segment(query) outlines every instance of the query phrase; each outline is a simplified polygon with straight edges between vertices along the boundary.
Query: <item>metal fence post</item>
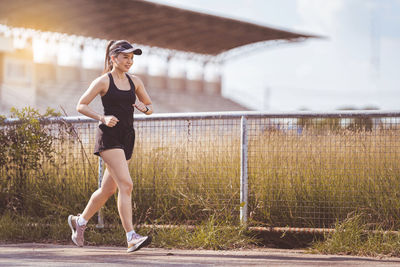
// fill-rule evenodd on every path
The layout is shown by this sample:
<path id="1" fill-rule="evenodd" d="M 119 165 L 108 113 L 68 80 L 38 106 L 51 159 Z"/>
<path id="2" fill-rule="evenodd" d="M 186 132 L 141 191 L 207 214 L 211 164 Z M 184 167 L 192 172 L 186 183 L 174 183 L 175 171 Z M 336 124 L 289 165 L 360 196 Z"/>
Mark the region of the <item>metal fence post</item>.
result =
<path id="1" fill-rule="evenodd" d="M 240 221 L 242 225 L 247 224 L 248 204 L 248 175 L 247 171 L 248 171 L 247 167 L 248 161 L 248 147 L 247 124 L 247 120 L 246 116 L 242 116 L 241 119 L 241 148 L 240 146 L 241 151 L 240 164 L 241 162 L 240 171 L 241 175 L 240 176 Z"/>
<path id="2" fill-rule="evenodd" d="M 99 157 L 98 174 L 98 188 L 101 188 L 102 181 L 103 175 L 103 161 L 101 157 Z M 97 223 L 96 228 L 104 228 L 104 222 L 102 214 L 102 209 L 104 208 L 100 208 L 100 210 L 98 212 L 98 225 Z"/>

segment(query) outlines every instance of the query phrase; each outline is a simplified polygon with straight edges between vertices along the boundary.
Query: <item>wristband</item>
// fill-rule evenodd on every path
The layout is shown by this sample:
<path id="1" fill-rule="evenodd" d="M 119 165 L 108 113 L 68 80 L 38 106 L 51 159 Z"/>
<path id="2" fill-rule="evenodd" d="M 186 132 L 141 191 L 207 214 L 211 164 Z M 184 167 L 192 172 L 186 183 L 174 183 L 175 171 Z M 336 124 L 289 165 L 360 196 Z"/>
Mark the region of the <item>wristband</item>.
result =
<path id="1" fill-rule="evenodd" d="M 149 110 L 149 109 L 146 105 L 146 111 L 143 113 L 147 113 Z"/>

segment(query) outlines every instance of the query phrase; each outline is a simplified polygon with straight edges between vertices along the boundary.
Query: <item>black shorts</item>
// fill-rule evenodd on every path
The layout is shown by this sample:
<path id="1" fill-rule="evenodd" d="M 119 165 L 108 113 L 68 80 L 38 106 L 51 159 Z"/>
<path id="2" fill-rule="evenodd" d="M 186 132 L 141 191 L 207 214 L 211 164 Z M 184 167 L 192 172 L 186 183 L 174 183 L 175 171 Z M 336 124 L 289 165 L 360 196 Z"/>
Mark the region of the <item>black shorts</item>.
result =
<path id="1" fill-rule="evenodd" d="M 96 134 L 96 138 L 94 152 L 95 155 L 100 156 L 100 152 L 104 151 L 108 149 L 116 148 L 120 148 L 124 150 L 126 160 L 130 159 L 132 155 L 135 141 L 135 132 L 134 128 L 121 127 L 117 125 L 113 127 L 109 127 L 103 124 L 100 124 L 97 129 Z"/>

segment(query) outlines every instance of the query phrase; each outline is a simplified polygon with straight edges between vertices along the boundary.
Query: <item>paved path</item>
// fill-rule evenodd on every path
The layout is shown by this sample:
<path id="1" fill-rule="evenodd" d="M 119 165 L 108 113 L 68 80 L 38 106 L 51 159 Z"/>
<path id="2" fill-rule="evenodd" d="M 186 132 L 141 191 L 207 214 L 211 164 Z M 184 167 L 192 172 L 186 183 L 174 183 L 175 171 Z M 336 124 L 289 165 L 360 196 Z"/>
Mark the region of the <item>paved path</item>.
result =
<path id="1" fill-rule="evenodd" d="M 288 250 L 266 249 L 222 251 L 198 250 L 189 250 L 146 248 L 133 253 L 127 254 L 124 248 L 118 247 L 93 247 L 91 246 L 80 248 L 70 245 L 60 245 L 27 243 L 29 244 L 0 244 L 0 266 L 93 266 L 168 266 L 228 266 L 232 267 L 237 266 L 364 266 L 400 266 L 400 258 L 386 258 L 382 259 L 359 257 L 305 254 L 303 250 Z"/>

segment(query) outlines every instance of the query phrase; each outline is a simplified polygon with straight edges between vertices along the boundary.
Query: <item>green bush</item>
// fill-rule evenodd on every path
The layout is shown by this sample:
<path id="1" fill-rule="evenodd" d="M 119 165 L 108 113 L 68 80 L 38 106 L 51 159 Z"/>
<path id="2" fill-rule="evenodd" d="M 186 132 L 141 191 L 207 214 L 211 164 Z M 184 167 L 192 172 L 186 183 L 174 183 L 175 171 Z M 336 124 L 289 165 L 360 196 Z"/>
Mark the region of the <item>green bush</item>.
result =
<path id="1" fill-rule="evenodd" d="M 34 188 L 28 186 L 31 176 L 43 169 L 44 163 L 54 163 L 56 152 L 53 144 L 60 137 L 52 135 L 48 128 L 42 124 L 43 120 L 56 116 L 60 116 L 60 114 L 49 108 L 46 113 L 42 115 L 35 109 L 27 107 L 20 110 L 13 108 L 11 110 L 11 118 L 18 119 L 14 122 L 6 126 L 3 125 L 5 118 L 1 118 L 2 124 L 0 128 L 0 145 L 1 143 L 0 162 L 4 168 L 4 175 L 1 180 L 0 213 L 3 213 L 5 209 L 17 212 L 25 212 L 31 197 L 36 193 Z"/>

